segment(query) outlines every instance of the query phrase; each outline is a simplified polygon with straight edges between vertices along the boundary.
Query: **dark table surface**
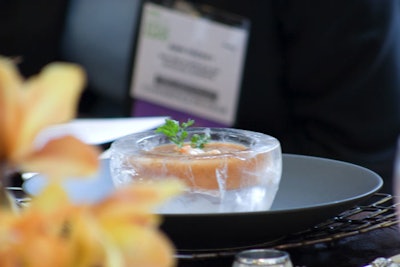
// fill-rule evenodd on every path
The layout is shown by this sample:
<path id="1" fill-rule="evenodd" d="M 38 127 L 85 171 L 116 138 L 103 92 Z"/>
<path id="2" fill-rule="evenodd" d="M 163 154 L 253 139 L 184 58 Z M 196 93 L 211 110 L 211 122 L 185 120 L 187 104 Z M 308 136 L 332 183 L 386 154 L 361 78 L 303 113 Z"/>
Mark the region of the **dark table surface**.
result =
<path id="1" fill-rule="evenodd" d="M 391 226 L 352 236 L 332 242 L 299 247 L 297 248 L 285 249 L 290 255 L 294 266 L 315 267 L 358 267 L 365 266 L 378 257 L 390 257 L 400 253 L 400 231 L 397 226 Z M 233 256 L 193 259 L 179 259 L 178 264 L 179 267 L 227 267 L 232 265 L 233 261 Z"/>
<path id="2" fill-rule="evenodd" d="M 287 251 L 290 255 L 294 266 L 301 267 L 359 267 L 366 266 L 378 257 L 391 257 L 400 253 L 400 237 L 399 220 L 396 211 L 396 205 L 392 203 L 395 198 L 390 195 L 378 193 L 364 203 L 359 204 L 321 223 L 297 233 L 292 234 L 272 244 L 268 242 L 268 246 L 255 248 L 273 248 Z M 232 266 L 235 254 L 241 250 L 215 250 L 207 252 L 192 251 L 179 253 L 185 257 L 178 259 L 178 267 L 228 267 Z"/>

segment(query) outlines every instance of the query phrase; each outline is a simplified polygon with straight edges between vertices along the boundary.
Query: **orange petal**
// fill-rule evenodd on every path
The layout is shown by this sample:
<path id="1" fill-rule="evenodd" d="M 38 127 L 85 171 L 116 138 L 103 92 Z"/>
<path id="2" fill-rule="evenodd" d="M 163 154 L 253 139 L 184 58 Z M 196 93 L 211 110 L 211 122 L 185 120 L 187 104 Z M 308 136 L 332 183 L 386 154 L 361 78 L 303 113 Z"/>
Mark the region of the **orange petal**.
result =
<path id="1" fill-rule="evenodd" d="M 46 212 L 47 213 L 56 211 L 61 209 L 70 205 L 68 196 L 66 192 L 59 183 L 50 182 L 37 197 L 33 198 L 30 204 L 28 209 L 26 209 L 26 212 L 35 213 L 36 212 L 42 213 Z"/>
<path id="2" fill-rule="evenodd" d="M 71 230 L 70 232 L 71 244 L 74 255 L 71 259 L 71 263 L 70 266 L 78 267 L 95 266 L 100 266 L 100 263 L 104 263 L 104 251 L 101 244 L 102 243 L 103 235 L 101 229 L 99 229 L 97 221 L 93 218 L 87 214 L 82 213 L 80 214 L 75 214 L 75 216 L 71 218 Z"/>
<path id="3" fill-rule="evenodd" d="M 18 132 L 15 132 L 17 138 L 13 153 L 13 160 L 17 160 L 31 149 L 34 139 L 40 130 L 50 125 L 63 122 L 70 120 L 76 116 L 77 104 L 85 83 L 85 75 L 83 69 L 76 65 L 65 63 L 52 63 L 44 68 L 39 75 L 31 78 L 26 82 L 23 94 L 23 101 L 20 107 L 22 110 L 21 127 Z"/>
<path id="4" fill-rule="evenodd" d="M 125 266 L 157 267 L 171 267 L 177 265 L 174 256 L 175 248 L 168 238 L 162 233 L 156 229 L 150 228 L 138 228 L 120 225 L 119 227 L 113 229 L 113 236 L 116 243 L 122 252 L 125 260 Z"/>
<path id="5" fill-rule="evenodd" d="M 62 230 L 63 226 L 53 219 L 56 218 L 49 216 L 41 216 L 37 211 L 34 215 L 40 215 L 38 216 L 32 216 L 24 217 L 19 221 L 24 224 L 16 224 L 14 228 L 15 236 L 15 241 L 8 244 L 12 246 L 12 250 L 18 252 L 20 263 L 24 266 L 66 266 L 64 263 L 66 262 L 69 256 L 68 242 L 67 238 L 64 238 Z M 28 247 L 31 249 L 26 249 Z"/>
<path id="6" fill-rule="evenodd" d="M 61 264 L 66 261 L 69 255 L 69 250 L 67 249 L 68 241 L 63 234 L 63 229 L 65 229 L 65 222 L 68 217 L 68 211 L 65 207 L 70 208 L 63 203 L 61 206 L 59 201 L 55 201 L 60 204 L 48 211 L 47 207 L 42 206 L 39 208 L 36 202 L 22 211 L 18 214 L 12 213 L 0 213 L 0 232 L 1 236 L 0 241 L 0 255 L 5 254 L 9 259 L 8 264 L 13 264 L 9 266 L 66 266 Z M 53 194 L 53 197 L 45 199 L 49 201 L 59 200 L 61 196 Z M 2 257 L 0 260 L 0 266 L 6 265 L 6 261 Z M 42 204 L 56 206 L 56 203 L 45 203 L 42 200 Z M 40 254 L 40 260 L 37 258 Z"/>
<path id="7" fill-rule="evenodd" d="M 18 70 L 14 63 L 9 59 L 0 56 L 0 123 L 1 127 L 0 136 L 0 160 L 7 156 L 10 150 L 6 147 L 12 146 L 12 140 L 9 139 L 14 135 L 17 128 L 18 118 L 18 106 L 19 96 L 18 94 L 22 85 L 22 78 L 19 74 Z"/>
<path id="8" fill-rule="evenodd" d="M 103 261 L 108 263 L 108 266 L 120 266 L 121 256 L 124 263 L 123 266 L 157 267 L 170 267 L 175 265 L 175 260 L 173 256 L 175 251 L 174 247 L 170 240 L 161 232 L 157 228 L 151 227 L 145 227 L 126 222 L 115 221 L 114 224 L 102 225 L 100 227 L 103 232 L 102 236 L 103 238 L 102 243 L 106 259 Z"/>
<path id="9" fill-rule="evenodd" d="M 49 141 L 42 149 L 41 149 L 31 154 L 21 162 L 20 166 L 24 171 L 37 172 L 46 174 L 51 178 L 62 178 L 69 177 L 86 176 L 94 174 L 98 170 L 99 164 L 99 159 L 100 149 L 96 147 L 88 145 L 73 136 L 66 136 Z"/>
<path id="10" fill-rule="evenodd" d="M 119 189 L 113 194 L 97 205 L 101 208 L 105 208 L 106 206 L 121 205 L 127 206 L 128 208 L 131 207 L 136 210 L 140 209 L 144 209 L 149 210 L 171 197 L 180 193 L 183 192 L 184 186 L 182 182 L 177 179 L 172 178 L 163 181 L 148 183 L 136 183 Z"/>

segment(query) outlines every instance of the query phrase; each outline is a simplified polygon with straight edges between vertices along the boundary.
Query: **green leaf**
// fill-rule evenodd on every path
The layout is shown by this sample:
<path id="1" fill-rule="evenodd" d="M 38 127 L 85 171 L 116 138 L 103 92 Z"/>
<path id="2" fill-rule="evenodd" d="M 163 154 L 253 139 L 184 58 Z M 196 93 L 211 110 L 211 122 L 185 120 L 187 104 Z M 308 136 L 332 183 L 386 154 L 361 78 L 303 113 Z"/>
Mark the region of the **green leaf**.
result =
<path id="1" fill-rule="evenodd" d="M 165 124 L 159 127 L 154 131 L 157 133 L 161 133 L 168 137 L 168 139 L 179 147 L 182 147 L 188 135 L 187 129 L 194 124 L 194 120 L 190 119 L 186 122 L 180 124 L 177 120 L 166 119 Z M 211 135 L 207 134 L 202 135 L 196 134 L 191 137 L 191 146 L 194 148 L 203 148 L 205 144 L 209 141 Z"/>
<path id="2" fill-rule="evenodd" d="M 167 136 L 168 137 L 173 137 L 177 135 L 179 131 L 179 122 L 174 120 L 166 119 L 166 123 L 155 130 L 156 133 L 161 133 Z"/>
<path id="3" fill-rule="evenodd" d="M 209 142 L 210 138 L 210 134 L 208 133 L 202 135 L 196 134 L 194 134 L 191 139 L 191 146 L 194 148 L 204 148 L 204 145 Z"/>

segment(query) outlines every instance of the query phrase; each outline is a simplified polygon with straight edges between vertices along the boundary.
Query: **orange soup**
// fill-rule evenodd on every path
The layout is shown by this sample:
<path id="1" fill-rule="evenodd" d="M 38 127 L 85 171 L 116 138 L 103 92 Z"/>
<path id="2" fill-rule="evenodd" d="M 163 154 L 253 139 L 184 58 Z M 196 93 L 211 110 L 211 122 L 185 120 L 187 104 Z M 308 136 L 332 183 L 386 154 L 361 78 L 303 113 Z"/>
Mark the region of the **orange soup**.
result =
<path id="1" fill-rule="evenodd" d="M 262 154 L 254 155 L 244 146 L 240 144 L 216 142 L 205 145 L 204 152 L 196 155 L 184 154 L 178 151 L 176 145 L 170 144 L 156 147 L 146 152 L 139 156 L 130 156 L 130 164 L 136 169 L 136 174 L 135 178 L 158 177 L 175 177 L 180 179 L 186 183 L 190 188 L 198 189 L 213 190 L 223 189 L 228 190 L 251 186 L 257 183 L 259 176 L 264 174 L 263 171 L 268 163 L 268 154 Z"/>

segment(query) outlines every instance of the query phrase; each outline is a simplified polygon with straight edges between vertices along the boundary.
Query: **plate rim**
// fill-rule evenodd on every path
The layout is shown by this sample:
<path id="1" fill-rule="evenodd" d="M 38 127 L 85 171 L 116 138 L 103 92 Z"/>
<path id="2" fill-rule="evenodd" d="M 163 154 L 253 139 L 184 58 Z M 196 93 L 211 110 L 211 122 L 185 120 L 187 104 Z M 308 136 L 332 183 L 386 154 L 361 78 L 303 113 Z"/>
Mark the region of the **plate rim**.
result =
<path id="1" fill-rule="evenodd" d="M 275 214 L 292 212 L 305 211 L 312 209 L 321 208 L 334 205 L 338 205 L 363 199 L 375 193 L 381 189 L 383 185 L 383 179 L 375 172 L 365 167 L 345 161 L 321 157 L 297 154 L 286 153 L 282 153 L 283 168 L 283 172 L 285 171 L 284 166 L 285 159 L 301 159 L 319 161 L 328 163 L 333 163 L 341 165 L 345 165 L 349 167 L 358 169 L 370 174 L 370 177 L 375 177 L 375 186 L 364 193 L 337 200 L 333 202 L 325 202 L 299 207 L 280 209 L 274 209 L 259 211 L 224 212 L 204 213 L 156 213 L 159 215 L 169 217 L 207 217 L 211 216 L 215 217 L 226 216 L 239 216 L 254 215 Z M 36 195 L 32 190 L 27 190 L 27 186 L 31 183 L 35 177 L 44 177 L 38 174 L 23 182 L 22 188 L 27 194 Z M 102 161 L 110 161 L 109 158 L 99 160 Z"/>

